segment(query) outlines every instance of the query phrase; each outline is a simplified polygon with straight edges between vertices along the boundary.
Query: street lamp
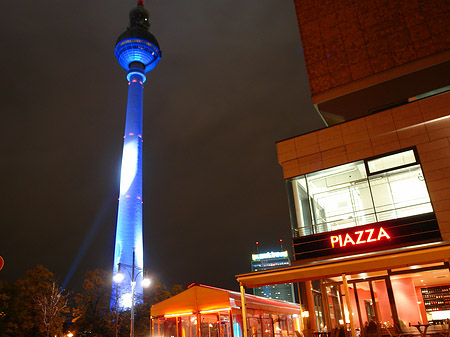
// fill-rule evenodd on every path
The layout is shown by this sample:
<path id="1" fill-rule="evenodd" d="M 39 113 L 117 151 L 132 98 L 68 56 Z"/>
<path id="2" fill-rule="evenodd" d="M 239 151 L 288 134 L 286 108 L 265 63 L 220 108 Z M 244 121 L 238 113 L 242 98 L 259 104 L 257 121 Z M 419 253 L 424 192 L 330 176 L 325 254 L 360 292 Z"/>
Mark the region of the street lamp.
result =
<path id="1" fill-rule="evenodd" d="M 135 289 L 136 281 L 138 277 L 143 271 L 143 269 L 136 266 L 135 263 L 135 248 L 133 248 L 132 265 L 125 265 L 127 264 L 118 263 L 118 271 L 113 277 L 113 281 L 117 283 L 121 283 L 125 278 L 124 274 L 121 272 L 121 268 L 131 268 L 131 273 L 130 277 L 131 283 L 131 320 L 130 333 L 130 337 L 134 337 L 134 320 L 135 298 Z M 151 282 L 148 278 L 143 278 L 141 282 L 142 287 L 148 287 Z"/>

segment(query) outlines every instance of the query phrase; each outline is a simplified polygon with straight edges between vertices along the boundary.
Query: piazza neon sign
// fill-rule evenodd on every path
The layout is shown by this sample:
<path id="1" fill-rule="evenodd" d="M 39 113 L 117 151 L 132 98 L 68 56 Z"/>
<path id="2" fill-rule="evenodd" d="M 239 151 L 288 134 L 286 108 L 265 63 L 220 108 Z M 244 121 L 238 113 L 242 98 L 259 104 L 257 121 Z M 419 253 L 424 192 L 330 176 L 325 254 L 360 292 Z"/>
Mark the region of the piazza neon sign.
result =
<path id="1" fill-rule="evenodd" d="M 361 230 L 350 233 L 348 232 L 344 234 L 334 235 L 330 236 L 331 247 L 334 248 L 359 245 L 364 245 L 368 243 L 391 239 L 390 235 L 386 231 L 383 227 L 377 228 L 370 228 L 365 230 Z"/>

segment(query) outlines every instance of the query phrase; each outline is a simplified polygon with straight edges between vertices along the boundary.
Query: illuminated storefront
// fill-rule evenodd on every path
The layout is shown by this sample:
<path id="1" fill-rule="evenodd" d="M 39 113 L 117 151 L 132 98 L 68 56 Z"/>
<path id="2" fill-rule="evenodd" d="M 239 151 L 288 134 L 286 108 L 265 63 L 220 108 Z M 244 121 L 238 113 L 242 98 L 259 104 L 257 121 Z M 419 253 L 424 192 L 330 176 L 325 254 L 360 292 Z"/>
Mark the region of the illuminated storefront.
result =
<path id="1" fill-rule="evenodd" d="M 242 289 L 289 282 L 298 282 L 302 312 L 302 333 L 308 337 L 321 333 L 328 333 L 342 327 L 347 334 L 356 337 L 391 336 L 400 334 L 444 336 L 449 330 L 450 311 L 450 91 L 425 97 L 418 101 L 413 101 L 404 105 L 283 141 L 276 145 L 286 181 L 291 219 L 294 260 L 292 266 L 275 270 L 238 275 Z M 368 328 L 372 321 L 374 329 Z"/>
<path id="2" fill-rule="evenodd" d="M 193 284 L 184 292 L 152 306 L 151 310 L 152 336 L 159 337 L 242 337 L 245 326 L 256 337 L 296 337 L 300 330 L 300 323 L 299 319 L 300 307 L 296 304 L 246 294 L 244 301 L 247 309 L 244 315 L 246 324 L 243 323 L 242 304 L 242 297 L 240 293 L 202 285 Z"/>
<path id="3" fill-rule="evenodd" d="M 427 1 L 340 1 L 293 0 L 296 12 L 310 88 L 311 100 L 324 124 L 321 129 L 277 142 L 277 155 L 287 187 L 291 222 L 294 261 L 290 267 L 236 276 L 242 289 L 291 282 L 298 282 L 302 312 L 302 332 L 306 337 L 323 336 L 342 327 L 340 333 L 362 337 L 385 336 L 446 334 L 450 317 L 450 87 L 448 77 L 450 70 L 450 40 L 443 41 L 440 34 L 449 35 L 450 8 L 441 6 L 433 11 Z"/>
<path id="4" fill-rule="evenodd" d="M 307 334 L 308 331 L 331 331 L 338 326 L 345 326 L 350 332 L 353 326 L 355 335 L 368 336 L 365 326 L 374 318 L 381 323 L 377 326 L 379 335 L 388 335 L 388 330 L 398 325 L 405 333 L 418 334 L 415 324 L 434 324 L 429 328 L 428 333 L 442 332 L 448 328 L 448 319 L 450 315 L 450 280 L 449 263 L 443 260 L 441 256 L 450 256 L 450 243 L 431 243 L 413 247 L 377 252 L 313 262 L 267 272 L 239 275 L 238 280 L 248 288 L 265 284 L 275 284 L 279 282 L 300 281 L 300 289 L 302 296 L 303 325 L 301 331 Z"/>

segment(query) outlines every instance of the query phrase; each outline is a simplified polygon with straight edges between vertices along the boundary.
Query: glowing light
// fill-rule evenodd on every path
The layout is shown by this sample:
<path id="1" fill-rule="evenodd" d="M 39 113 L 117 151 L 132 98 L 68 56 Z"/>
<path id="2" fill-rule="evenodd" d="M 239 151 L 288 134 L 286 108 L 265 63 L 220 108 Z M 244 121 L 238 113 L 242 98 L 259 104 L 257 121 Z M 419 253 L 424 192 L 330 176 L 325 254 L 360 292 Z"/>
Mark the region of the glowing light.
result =
<path id="1" fill-rule="evenodd" d="M 302 317 L 306 318 L 309 317 L 309 311 L 304 311 L 301 313 Z"/>
<path id="2" fill-rule="evenodd" d="M 241 328 L 238 322 L 233 322 L 233 327 L 234 337 L 241 337 L 241 335 L 242 337 Z"/>
<path id="3" fill-rule="evenodd" d="M 232 309 L 228 307 L 226 308 L 214 309 L 208 310 L 204 310 L 200 311 L 201 314 L 214 313 L 214 312 L 227 311 L 231 310 Z"/>
<path id="4" fill-rule="evenodd" d="M 120 194 L 126 193 L 130 187 L 133 181 L 136 174 L 137 169 L 138 153 L 138 147 L 136 142 L 131 142 L 131 141 L 124 145 L 122 161 L 121 173 L 120 188 Z"/>
<path id="5" fill-rule="evenodd" d="M 120 64 L 124 69 L 129 70 L 129 65 L 133 62 L 138 62 L 142 63 L 145 67 L 145 72 L 151 71 L 157 64 L 161 58 L 161 54 L 157 46 L 148 41 L 142 39 L 134 38 L 129 38 L 131 39 L 126 39 L 118 43 L 115 48 L 115 54 L 117 59 Z"/>
<path id="6" fill-rule="evenodd" d="M 122 308 L 131 308 L 132 304 L 132 294 L 130 293 L 124 293 L 126 294 L 122 294 L 120 303 Z"/>
<path id="7" fill-rule="evenodd" d="M 144 278 L 141 283 L 141 284 L 143 287 L 147 287 L 150 286 L 151 282 L 151 280 L 147 278 Z"/>
<path id="8" fill-rule="evenodd" d="M 127 79 L 129 82 L 142 84 L 146 81 L 146 77 L 144 71 L 139 69 L 132 69 L 131 71 L 130 69 L 127 75 Z M 141 77 L 141 79 L 143 80 L 139 81 L 135 78 L 132 79 L 133 76 L 137 76 L 136 75 Z"/>
<path id="9" fill-rule="evenodd" d="M 371 228 L 364 230 L 356 231 L 353 233 L 348 233 L 330 236 L 331 248 L 339 247 L 344 247 L 348 245 L 356 245 L 379 241 L 383 239 L 390 239 L 389 235 L 383 227 L 379 227 L 378 231 L 379 232 L 375 233 L 376 228 Z"/>
<path id="10" fill-rule="evenodd" d="M 185 316 L 189 316 L 193 314 L 193 312 L 183 312 L 185 313 L 181 313 L 167 314 L 163 316 L 166 318 L 176 317 Z"/>
<path id="11" fill-rule="evenodd" d="M 270 252 L 259 254 L 252 254 L 252 260 L 254 261 L 258 261 L 264 259 L 279 258 L 288 257 L 288 252 L 286 251 L 283 251 L 279 252 Z"/>
<path id="12" fill-rule="evenodd" d="M 113 277 L 113 281 L 117 283 L 121 283 L 124 279 L 124 274 L 120 273 L 116 273 Z"/>

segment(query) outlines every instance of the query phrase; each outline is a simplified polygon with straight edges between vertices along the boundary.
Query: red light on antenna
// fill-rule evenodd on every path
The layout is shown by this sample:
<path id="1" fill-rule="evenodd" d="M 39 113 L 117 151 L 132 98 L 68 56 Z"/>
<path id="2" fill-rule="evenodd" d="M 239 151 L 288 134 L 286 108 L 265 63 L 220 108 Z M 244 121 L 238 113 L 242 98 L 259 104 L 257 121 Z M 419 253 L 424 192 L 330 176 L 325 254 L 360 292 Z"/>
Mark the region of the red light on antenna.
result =
<path id="1" fill-rule="evenodd" d="M 283 242 L 283 239 L 280 239 L 279 242 Z"/>
<path id="2" fill-rule="evenodd" d="M 256 245 L 259 245 L 259 243 L 260 242 L 256 241 Z"/>
<path id="3" fill-rule="evenodd" d="M 137 0 L 137 4 L 143 6 L 144 4 L 144 0 Z"/>

